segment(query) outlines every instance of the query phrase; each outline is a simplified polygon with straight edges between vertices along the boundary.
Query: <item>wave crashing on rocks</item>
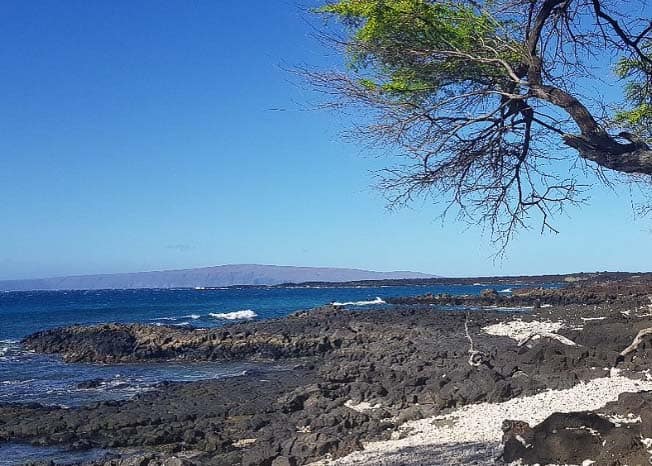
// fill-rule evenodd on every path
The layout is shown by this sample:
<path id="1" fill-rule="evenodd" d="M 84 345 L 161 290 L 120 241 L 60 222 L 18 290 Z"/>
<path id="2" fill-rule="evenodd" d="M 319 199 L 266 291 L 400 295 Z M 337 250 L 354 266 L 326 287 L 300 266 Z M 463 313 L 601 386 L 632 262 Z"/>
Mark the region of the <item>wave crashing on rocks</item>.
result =
<path id="1" fill-rule="evenodd" d="M 257 317 L 257 315 L 254 311 L 250 310 L 240 310 L 242 311 L 237 311 L 226 313 L 209 313 L 209 316 L 216 319 L 233 320 L 248 320 L 253 319 Z"/>
<path id="2" fill-rule="evenodd" d="M 331 304 L 334 306 L 363 306 L 381 304 L 386 304 L 386 303 L 382 298 L 378 297 L 377 297 L 373 300 L 366 300 L 350 302 L 332 302 Z"/>

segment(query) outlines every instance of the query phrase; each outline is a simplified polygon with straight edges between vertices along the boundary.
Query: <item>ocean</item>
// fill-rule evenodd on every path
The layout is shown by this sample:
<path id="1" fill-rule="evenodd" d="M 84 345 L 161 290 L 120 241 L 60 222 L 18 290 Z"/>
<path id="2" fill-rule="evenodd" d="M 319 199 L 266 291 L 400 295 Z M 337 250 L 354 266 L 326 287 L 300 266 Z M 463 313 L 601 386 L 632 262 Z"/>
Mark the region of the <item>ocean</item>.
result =
<path id="1" fill-rule="evenodd" d="M 176 363 L 102 365 L 78 363 L 72 364 L 63 363 L 57 356 L 36 354 L 20 348 L 20 340 L 31 333 L 45 329 L 76 324 L 93 324 L 115 322 L 194 327 L 214 327 L 247 320 L 278 318 L 299 310 L 309 309 L 331 303 L 343 304 L 352 309 L 363 309 L 371 312 L 386 307 L 383 298 L 416 295 L 428 293 L 478 294 L 490 284 L 442 286 L 324 287 L 248 287 L 204 290 L 184 289 L 0 292 L 0 402 L 33 402 L 71 407 L 107 400 L 126 399 L 139 392 L 152 389 L 161 381 L 188 381 L 236 376 L 261 365 L 253 363 Z M 12 445 L 12 463 L 0 460 L 0 464 L 17 464 L 36 455 L 44 458 L 46 454 L 31 447 Z M 502 284 L 497 289 L 505 294 L 520 286 Z M 285 370 L 283 366 L 270 363 L 264 369 Z M 0 453 L 9 451 L 7 445 L 0 445 Z M 66 455 L 59 451 L 49 450 L 52 455 Z"/>

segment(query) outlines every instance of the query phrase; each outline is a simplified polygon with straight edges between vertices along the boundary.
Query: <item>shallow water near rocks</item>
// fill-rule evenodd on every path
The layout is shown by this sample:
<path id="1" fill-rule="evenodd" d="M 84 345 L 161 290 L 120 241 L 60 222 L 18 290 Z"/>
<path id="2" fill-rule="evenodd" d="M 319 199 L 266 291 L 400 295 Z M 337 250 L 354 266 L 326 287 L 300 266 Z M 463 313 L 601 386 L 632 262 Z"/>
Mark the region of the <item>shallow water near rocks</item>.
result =
<path id="1" fill-rule="evenodd" d="M 247 363 L 243 362 L 223 363 L 186 363 L 176 362 L 148 364 L 113 364 L 109 365 L 76 363 L 64 363 L 58 356 L 37 354 L 22 350 L 18 343 L 10 343 L 2 359 L 2 371 L 0 377 L 0 402 L 36 402 L 48 405 L 78 406 L 101 401 L 127 399 L 140 392 L 152 389 L 156 384 L 164 381 L 181 382 L 190 382 L 195 380 L 214 379 L 243 375 L 250 371 L 262 369 L 267 370 L 283 369 L 281 365 Z"/>
<path id="2" fill-rule="evenodd" d="M 100 460 L 105 458 L 109 455 L 109 451 L 97 449 L 81 451 L 72 451 L 57 447 L 46 447 L 15 443 L 0 444 L 0 466 L 9 466 L 22 465 L 27 463 L 36 461 L 43 462 L 51 462 L 57 465 L 75 465 L 80 463 Z"/>

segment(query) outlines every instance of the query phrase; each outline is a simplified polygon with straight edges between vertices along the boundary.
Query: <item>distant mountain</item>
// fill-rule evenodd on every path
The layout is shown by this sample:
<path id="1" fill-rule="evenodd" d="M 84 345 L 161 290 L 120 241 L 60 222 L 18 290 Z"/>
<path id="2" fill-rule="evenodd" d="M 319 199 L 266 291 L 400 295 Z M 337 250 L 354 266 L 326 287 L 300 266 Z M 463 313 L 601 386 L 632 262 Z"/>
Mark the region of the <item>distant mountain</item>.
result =
<path id="1" fill-rule="evenodd" d="M 72 276 L 38 279 L 10 280 L 0 281 L 0 290 L 65 290 L 158 288 L 223 287 L 237 285 L 275 285 L 287 283 L 318 282 L 341 282 L 371 280 L 416 279 L 437 278 L 433 275 L 407 271 L 381 272 L 342 268 L 302 267 L 245 264 L 243 265 L 226 265 L 192 269 L 112 274 Z"/>

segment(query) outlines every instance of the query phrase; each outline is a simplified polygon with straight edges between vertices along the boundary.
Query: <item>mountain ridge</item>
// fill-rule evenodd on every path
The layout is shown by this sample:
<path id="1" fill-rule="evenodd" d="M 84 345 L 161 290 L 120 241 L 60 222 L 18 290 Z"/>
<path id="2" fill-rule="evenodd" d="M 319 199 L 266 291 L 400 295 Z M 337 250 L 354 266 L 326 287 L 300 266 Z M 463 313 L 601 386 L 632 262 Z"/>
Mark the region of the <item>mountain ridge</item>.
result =
<path id="1" fill-rule="evenodd" d="M 34 279 L 0 280 L 0 290 L 5 291 L 123 289 L 220 287 L 243 285 L 274 285 L 310 282 L 341 282 L 375 280 L 435 278 L 439 276 L 417 272 L 405 271 L 382 272 L 352 268 L 326 267 L 310 267 L 255 264 L 230 264 L 195 268 L 122 273 L 78 275 Z"/>

